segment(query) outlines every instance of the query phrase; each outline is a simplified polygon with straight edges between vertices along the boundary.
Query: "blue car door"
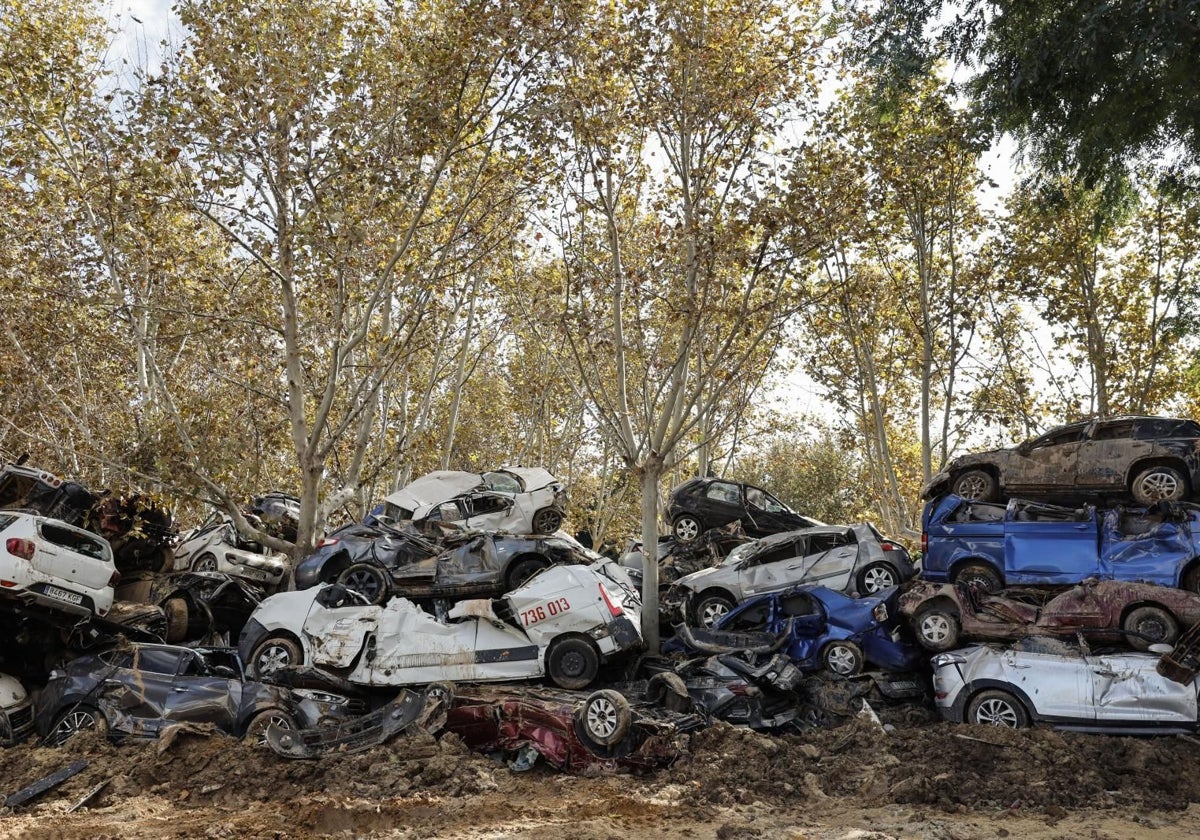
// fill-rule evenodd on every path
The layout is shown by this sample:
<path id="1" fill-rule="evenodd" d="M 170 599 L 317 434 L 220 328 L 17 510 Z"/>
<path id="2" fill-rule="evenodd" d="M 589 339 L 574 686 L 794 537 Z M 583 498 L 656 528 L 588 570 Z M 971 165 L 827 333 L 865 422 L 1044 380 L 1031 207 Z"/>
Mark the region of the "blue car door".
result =
<path id="1" fill-rule="evenodd" d="M 828 624 L 823 606 L 808 592 L 791 592 L 782 594 L 778 597 L 769 629 L 776 633 L 784 631 L 790 621 L 790 636 L 785 652 L 799 668 L 806 669 L 816 666 L 820 650 L 828 637 Z"/>
<path id="2" fill-rule="evenodd" d="M 1008 507 L 1005 524 L 1005 576 L 1007 584 L 1065 584 L 1104 574 L 1099 555 L 1099 531 L 1095 507 L 1089 506 L 1075 512 L 1053 506 L 1046 506 L 1014 500 Z"/>

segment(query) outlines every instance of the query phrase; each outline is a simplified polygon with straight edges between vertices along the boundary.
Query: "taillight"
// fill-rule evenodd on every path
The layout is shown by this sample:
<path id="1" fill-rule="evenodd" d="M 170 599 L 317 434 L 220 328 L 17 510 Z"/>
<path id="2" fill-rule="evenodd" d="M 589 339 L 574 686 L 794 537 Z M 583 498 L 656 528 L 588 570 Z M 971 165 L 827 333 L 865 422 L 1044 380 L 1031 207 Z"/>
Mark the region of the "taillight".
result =
<path id="1" fill-rule="evenodd" d="M 730 683 L 726 686 L 732 694 L 740 696 L 746 696 L 751 694 L 750 687 L 747 683 L 741 682 L 734 683 Z"/>
<path id="2" fill-rule="evenodd" d="M 6 550 L 10 554 L 28 561 L 32 561 L 34 555 L 35 549 L 33 541 L 19 538 L 11 538 L 6 541 Z"/>
<path id="3" fill-rule="evenodd" d="M 121 579 L 121 573 L 115 569 L 108 583 L 109 586 L 116 587 L 119 583 Z"/>
<path id="4" fill-rule="evenodd" d="M 896 550 L 898 546 L 896 544 L 889 542 L 884 542 L 880 545 L 883 551 L 891 551 Z"/>
<path id="5" fill-rule="evenodd" d="M 614 600 L 604 585 L 600 583 L 599 587 L 601 595 L 612 616 L 617 617 L 624 614 L 622 606 Z"/>
<path id="6" fill-rule="evenodd" d="M 928 553 L 928 532 L 922 532 L 921 539 L 921 545 L 922 553 L 924 554 Z"/>
<path id="7" fill-rule="evenodd" d="M 336 538 L 323 538 L 319 540 L 316 546 L 316 549 L 321 549 L 321 548 L 337 544 L 340 541 Z"/>

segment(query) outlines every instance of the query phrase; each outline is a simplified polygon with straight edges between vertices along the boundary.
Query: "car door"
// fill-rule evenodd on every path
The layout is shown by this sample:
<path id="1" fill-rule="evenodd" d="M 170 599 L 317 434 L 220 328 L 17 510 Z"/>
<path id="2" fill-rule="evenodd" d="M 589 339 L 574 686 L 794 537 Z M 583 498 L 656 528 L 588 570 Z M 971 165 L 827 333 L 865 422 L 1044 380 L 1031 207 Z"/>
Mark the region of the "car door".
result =
<path id="1" fill-rule="evenodd" d="M 196 651 L 185 651 L 180 658 L 177 672 L 172 682 L 171 690 L 163 705 L 163 717 L 172 722 L 212 723 L 224 732 L 233 732 L 236 727 L 236 716 L 240 701 L 242 684 L 236 678 L 214 674 L 202 654 Z"/>
<path id="2" fill-rule="evenodd" d="M 741 488 L 737 483 L 720 480 L 715 480 L 708 483 L 698 501 L 699 513 L 706 527 L 710 528 L 724 525 L 734 520 L 740 520 L 745 518 L 747 511 Z"/>
<path id="3" fill-rule="evenodd" d="M 738 581 L 744 599 L 755 595 L 777 591 L 791 585 L 802 577 L 807 549 L 807 538 L 803 535 L 765 550 L 747 559 L 738 570 Z"/>
<path id="4" fill-rule="evenodd" d="M 769 629 L 776 633 L 790 627 L 790 634 L 786 649 L 788 655 L 798 667 L 805 668 L 815 665 L 822 645 L 827 640 L 828 624 L 826 613 L 819 601 L 807 592 L 793 592 L 779 597 L 776 611 Z"/>
<path id="5" fill-rule="evenodd" d="M 1092 682 L 1093 702 L 1097 722 L 1164 723 L 1177 723 L 1191 725 L 1197 721 L 1196 687 L 1193 683 L 1181 684 L 1160 676 L 1155 669 L 1159 657 L 1151 654 L 1117 653 L 1102 655 L 1092 655 L 1087 657 Z"/>
<path id="6" fill-rule="evenodd" d="M 1088 506 L 1073 514 L 1067 509 L 1014 501 L 1009 505 L 1004 526 L 1004 557 L 1006 582 L 1010 584 L 1065 584 L 1104 574 L 1099 555 L 1099 527 L 1094 507 Z"/>
<path id="7" fill-rule="evenodd" d="M 1077 446 L 1075 480 L 1077 486 L 1082 489 L 1101 490 L 1124 489 L 1126 472 L 1129 465 L 1140 458 L 1151 454 L 1153 447 L 1150 440 L 1134 440 L 1134 421 L 1130 420 L 1096 422 L 1087 438 Z"/>
<path id="8" fill-rule="evenodd" d="M 513 495 L 490 491 L 480 491 L 463 496 L 460 501 L 463 507 L 464 515 L 462 523 L 465 527 L 483 530 L 510 530 L 516 527 L 519 531 L 519 521 L 514 521 L 515 500 Z"/>
<path id="9" fill-rule="evenodd" d="M 1081 423 L 1058 429 L 1025 443 L 1013 450 L 1010 463 L 1003 469 L 1002 482 L 1008 490 L 1018 492 L 1032 490 L 1040 491 L 1069 488 L 1075 485 L 1077 455 L 1080 447 L 1085 441 L 1089 423 Z"/>
<path id="10" fill-rule="evenodd" d="M 851 529 L 845 528 L 810 533 L 807 537 L 806 552 L 798 568 L 793 565 L 788 566 L 789 581 L 796 583 L 817 584 L 842 592 L 850 587 L 852 573 L 857 563 L 860 548 Z"/>
<path id="11" fill-rule="evenodd" d="M 98 692 L 109 706 L 128 718 L 123 724 L 116 722 L 123 729 L 128 727 L 131 734 L 152 736 L 157 734 L 165 723 L 164 717 L 169 707 L 182 649 L 151 647 L 138 648 L 131 659 L 122 658 L 116 668 L 106 676 Z"/>
<path id="12" fill-rule="evenodd" d="M 471 618 L 442 623 L 407 600 L 396 598 L 381 609 L 375 629 L 366 638 L 363 652 L 349 675 L 349 680 L 356 684 L 386 686 L 415 685 L 438 681 L 471 681 L 485 678 L 476 664 L 476 644 L 479 619 Z"/>
<path id="13" fill-rule="evenodd" d="M 313 665 L 342 668 L 349 667 L 362 650 L 367 638 L 376 631 L 384 607 L 363 605 L 351 598 L 337 599 L 338 587 L 327 587 L 317 595 L 302 625 L 305 638 L 312 652 Z"/>
<path id="14" fill-rule="evenodd" d="M 1092 681 L 1089 665 L 1083 655 L 1027 652 L 1010 649 L 1000 654 L 1000 668 L 1005 680 L 1019 689 L 1032 703 L 1037 715 L 1065 721 L 1092 721 L 1096 715 L 1091 701 Z"/>
<path id="15" fill-rule="evenodd" d="M 751 529 L 758 533 L 767 534 L 779 533 L 799 527 L 796 523 L 798 518 L 788 507 L 770 494 L 760 488 L 747 485 L 745 489 L 745 496 L 748 524 Z"/>

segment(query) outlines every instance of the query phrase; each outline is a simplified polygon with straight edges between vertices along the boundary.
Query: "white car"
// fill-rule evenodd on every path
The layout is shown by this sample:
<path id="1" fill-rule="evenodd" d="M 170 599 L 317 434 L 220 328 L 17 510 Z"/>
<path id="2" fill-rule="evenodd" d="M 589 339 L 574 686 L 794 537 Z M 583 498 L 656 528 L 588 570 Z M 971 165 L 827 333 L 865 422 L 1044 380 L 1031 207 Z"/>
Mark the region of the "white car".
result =
<path id="1" fill-rule="evenodd" d="M 61 521 L 25 512 L 0 510 L 0 596 L 26 606 L 33 606 L 80 616 L 105 615 L 113 603 L 115 585 L 120 579 L 109 543 L 101 537 Z"/>
<path id="2" fill-rule="evenodd" d="M 10 746 L 19 742 L 32 732 L 34 727 L 34 718 L 32 702 L 22 684 L 16 678 L 0 672 L 0 746 Z"/>
<path id="3" fill-rule="evenodd" d="M 419 523 L 433 520 L 445 522 L 471 529 L 509 532 L 515 534 L 553 534 L 562 525 L 566 491 L 552 474 L 541 468 L 507 467 L 497 471 L 478 473 L 445 470 L 428 473 L 385 498 L 384 516 L 395 522 L 409 520 Z"/>
<path id="4" fill-rule="evenodd" d="M 258 543 L 244 539 L 237 531 L 232 521 L 226 514 L 218 512 L 213 514 L 198 527 L 184 535 L 174 551 L 174 570 L 181 571 L 220 572 L 270 588 L 277 587 L 287 571 L 288 559 L 283 553 L 273 552 Z"/>
<path id="5" fill-rule="evenodd" d="M 364 605 L 356 594 L 337 584 L 278 594 L 265 599 L 251 616 L 240 636 L 239 652 L 250 673 L 259 679 L 283 667 L 302 665 L 323 668 L 355 684 L 374 686 L 408 686 L 443 681 L 489 682 L 540 678 L 547 675 L 557 686 L 570 689 L 586 688 L 595 678 L 602 663 L 617 654 L 642 648 L 641 607 L 635 588 L 621 568 L 608 560 L 588 566 L 568 565 L 548 567 L 502 598 L 460 601 L 442 622 L 403 597 L 394 597 L 384 606 Z"/>

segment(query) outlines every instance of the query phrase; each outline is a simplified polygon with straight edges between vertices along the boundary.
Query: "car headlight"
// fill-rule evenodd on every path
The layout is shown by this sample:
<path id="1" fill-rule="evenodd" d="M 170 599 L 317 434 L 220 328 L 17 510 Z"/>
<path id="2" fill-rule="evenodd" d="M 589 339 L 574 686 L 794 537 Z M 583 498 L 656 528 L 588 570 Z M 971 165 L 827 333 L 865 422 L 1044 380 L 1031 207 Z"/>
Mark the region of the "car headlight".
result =
<path id="1" fill-rule="evenodd" d="M 346 697 L 328 692 L 301 688 L 292 690 L 293 699 L 300 701 L 307 700 L 334 705 L 341 705 L 349 702 Z"/>
<path id="2" fill-rule="evenodd" d="M 872 609 L 872 616 L 875 621 L 881 623 L 885 622 L 888 618 L 888 610 L 886 604 L 881 602 Z"/>
<path id="3" fill-rule="evenodd" d="M 934 669 L 936 669 L 952 665 L 964 664 L 966 661 L 966 657 L 960 653 L 953 652 L 938 654 L 931 658 L 931 663 Z"/>

